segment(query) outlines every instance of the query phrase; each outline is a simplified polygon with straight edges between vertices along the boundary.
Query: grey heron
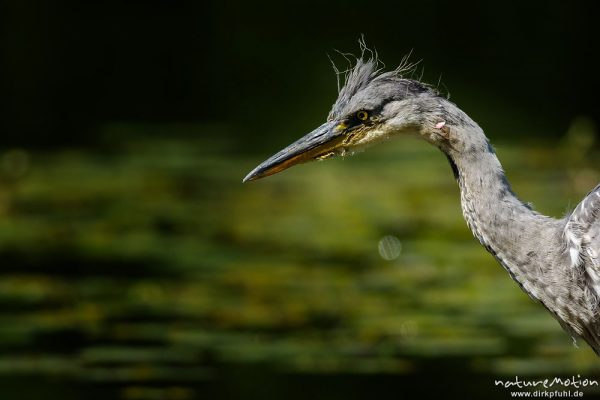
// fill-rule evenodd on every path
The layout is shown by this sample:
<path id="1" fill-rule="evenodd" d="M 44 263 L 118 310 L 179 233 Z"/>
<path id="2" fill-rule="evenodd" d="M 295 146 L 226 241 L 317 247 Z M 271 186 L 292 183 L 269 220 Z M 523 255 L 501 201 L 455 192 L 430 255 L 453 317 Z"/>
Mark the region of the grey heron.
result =
<path id="1" fill-rule="evenodd" d="M 405 78 L 402 68 L 386 72 L 380 71 L 376 57 L 366 58 L 363 54 L 346 74 L 345 81 L 325 123 L 260 164 L 244 178 L 244 182 L 269 176 L 299 163 L 346 154 L 394 136 L 416 134 L 442 151 L 449 161 L 460 190 L 462 213 L 475 238 L 492 254 L 524 292 L 547 309 L 573 339 L 582 338 L 600 356 L 600 185 L 596 186 L 568 215 L 561 219 L 555 219 L 538 213 L 514 194 L 494 150 L 483 131 L 468 115 L 430 86 L 417 80 Z"/>

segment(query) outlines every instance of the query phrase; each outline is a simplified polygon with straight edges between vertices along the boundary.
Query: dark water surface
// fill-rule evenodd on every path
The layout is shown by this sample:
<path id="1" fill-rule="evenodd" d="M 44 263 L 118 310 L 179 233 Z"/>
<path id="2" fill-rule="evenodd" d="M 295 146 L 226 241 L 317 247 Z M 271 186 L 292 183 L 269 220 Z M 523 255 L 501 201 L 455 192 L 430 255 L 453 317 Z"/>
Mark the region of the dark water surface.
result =
<path id="1" fill-rule="evenodd" d="M 448 165 L 439 152 L 413 140 L 400 140 L 356 157 L 305 165 L 262 181 L 241 185 L 241 179 L 261 158 L 242 156 L 229 141 L 182 138 L 139 140 L 134 137 L 118 147 L 91 152 L 76 149 L 50 153 L 7 150 L 0 155 L 2 179 L 0 185 L 0 392 L 3 398 L 174 399 L 211 398 L 320 398 L 324 399 L 468 395 L 474 397 L 509 398 L 508 390 L 494 387 L 494 379 L 515 377 L 599 376 L 598 360 L 583 342 L 578 350 L 546 311 L 523 294 L 494 260 L 475 242 L 462 219 L 457 188 Z M 504 144 L 497 149 L 516 191 L 542 212 L 560 217 L 600 180 L 597 152 L 579 148 L 587 143 L 575 132 L 556 145 Z M 597 389 L 585 389 L 586 399 L 598 393 Z"/>

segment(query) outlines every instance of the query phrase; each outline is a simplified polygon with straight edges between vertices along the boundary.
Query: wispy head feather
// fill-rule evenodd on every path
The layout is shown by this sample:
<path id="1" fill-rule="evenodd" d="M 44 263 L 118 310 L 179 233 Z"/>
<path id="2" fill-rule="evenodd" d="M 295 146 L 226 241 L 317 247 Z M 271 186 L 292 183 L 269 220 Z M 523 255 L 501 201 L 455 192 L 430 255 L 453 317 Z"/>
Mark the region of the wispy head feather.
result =
<path id="1" fill-rule="evenodd" d="M 385 66 L 379 58 L 376 50 L 369 49 L 366 45 L 363 37 L 360 38 L 359 45 L 362 53 L 358 57 L 350 53 L 344 53 L 336 50 L 337 53 L 344 57 L 348 63 L 348 67 L 343 70 L 339 69 L 330 57 L 330 60 L 337 77 L 338 83 L 338 98 L 333 106 L 329 116 L 330 119 L 341 114 L 351 101 L 355 95 L 368 86 L 379 81 L 400 80 L 406 81 L 407 90 L 411 89 L 411 86 L 418 84 L 427 89 L 436 92 L 429 85 L 413 80 L 404 78 L 405 76 L 414 74 L 416 68 L 420 61 L 414 63 L 410 61 L 412 51 L 403 57 L 398 67 L 391 71 L 386 72 L 382 72 Z M 343 76 L 344 83 L 340 89 L 340 76 Z"/>

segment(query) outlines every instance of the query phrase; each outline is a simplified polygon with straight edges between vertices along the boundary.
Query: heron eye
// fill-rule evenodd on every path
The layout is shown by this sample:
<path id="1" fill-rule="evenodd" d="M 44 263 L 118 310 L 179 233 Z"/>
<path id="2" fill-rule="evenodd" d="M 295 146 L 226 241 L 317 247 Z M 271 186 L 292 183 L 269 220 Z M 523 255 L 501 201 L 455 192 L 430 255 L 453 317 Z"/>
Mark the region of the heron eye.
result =
<path id="1" fill-rule="evenodd" d="M 366 121 L 369 117 L 369 116 L 367 112 L 363 110 L 356 112 L 356 116 L 359 120 L 363 121 Z"/>

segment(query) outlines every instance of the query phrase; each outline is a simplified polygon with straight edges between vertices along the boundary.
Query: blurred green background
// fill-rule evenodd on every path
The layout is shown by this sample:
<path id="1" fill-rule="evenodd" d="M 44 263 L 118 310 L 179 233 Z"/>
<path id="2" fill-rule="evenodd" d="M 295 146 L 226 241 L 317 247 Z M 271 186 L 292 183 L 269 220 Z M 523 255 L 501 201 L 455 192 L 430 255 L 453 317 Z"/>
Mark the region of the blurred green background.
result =
<path id="1" fill-rule="evenodd" d="M 388 142 L 357 156 L 306 165 L 262 181 L 241 185 L 241 179 L 253 166 L 322 122 L 336 96 L 336 79 L 326 54 L 343 63 L 333 49 L 357 53 L 361 32 L 391 69 L 412 49 L 423 79 L 437 86 L 486 129 L 517 193 L 543 213 L 561 217 L 600 181 L 597 96 L 600 80 L 591 58 L 596 46 L 595 15 L 579 3 L 551 2 L 313 2 L 171 1 L 41 2 L 16 0 L 2 3 L 0 91 L 3 100 L 0 147 L 0 387 L 2 398 L 108 399 L 285 398 L 297 399 L 412 398 L 431 395 L 508 398 L 508 390 L 494 387 L 494 379 L 578 376 L 599 378 L 599 361 L 583 342 L 578 350 L 543 307 L 532 302 L 474 240 L 461 217 L 458 189 L 444 157 L 426 144 L 410 138 Z M 600 394 L 598 387 L 584 390 L 586 399 Z"/>

